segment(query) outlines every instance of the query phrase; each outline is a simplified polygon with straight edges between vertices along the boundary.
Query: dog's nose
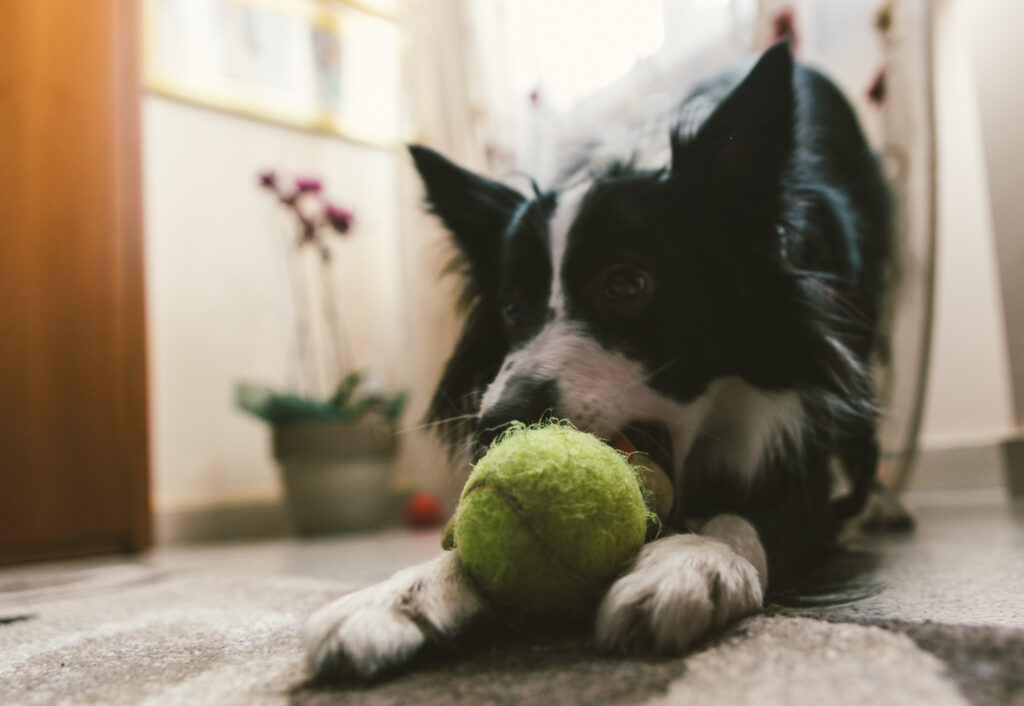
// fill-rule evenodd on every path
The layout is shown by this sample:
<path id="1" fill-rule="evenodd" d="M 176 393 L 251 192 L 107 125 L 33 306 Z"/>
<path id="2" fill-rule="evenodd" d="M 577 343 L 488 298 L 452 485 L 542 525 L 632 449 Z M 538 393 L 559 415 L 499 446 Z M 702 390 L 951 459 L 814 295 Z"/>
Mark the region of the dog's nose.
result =
<path id="1" fill-rule="evenodd" d="M 558 404 L 557 388 L 554 380 L 523 377 L 508 382 L 499 400 L 483 413 L 479 419 L 476 443 L 477 449 L 484 449 L 503 431 L 510 422 L 517 421 L 529 424 L 539 421 L 544 417 L 554 415 Z"/>

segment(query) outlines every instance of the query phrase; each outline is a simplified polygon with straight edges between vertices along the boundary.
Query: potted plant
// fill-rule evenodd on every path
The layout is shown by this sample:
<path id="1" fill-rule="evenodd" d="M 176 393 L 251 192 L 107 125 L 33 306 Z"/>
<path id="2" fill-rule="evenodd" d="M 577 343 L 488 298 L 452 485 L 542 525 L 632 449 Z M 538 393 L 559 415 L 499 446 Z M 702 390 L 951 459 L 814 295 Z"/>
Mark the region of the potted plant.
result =
<path id="1" fill-rule="evenodd" d="M 382 525 L 393 508 L 389 492 L 389 481 L 396 450 L 394 429 L 405 402 L 404 392 L 388 393 L 373 372 L 355 366 L 336 304 L 332 270 L 332 240 L 350 235 L 355 224 L 352 212 L 326 200 L 320 179 L 299 178 L 286 187 L 274 171 L 260 174 L 260 186 L 273 195 L 293 225 L 295 236 L 287 249 L 294 307 L 296 368 L 295 390 L 283 391 L 247 381 L 236 386 L 236 402 L 240 408 L 270 424 L 273 435 L 273 453 L 281 471 L 291 524 L 300 535 L 362 529 Z M 314 266 L 300 259 L 312 249 Z"/>

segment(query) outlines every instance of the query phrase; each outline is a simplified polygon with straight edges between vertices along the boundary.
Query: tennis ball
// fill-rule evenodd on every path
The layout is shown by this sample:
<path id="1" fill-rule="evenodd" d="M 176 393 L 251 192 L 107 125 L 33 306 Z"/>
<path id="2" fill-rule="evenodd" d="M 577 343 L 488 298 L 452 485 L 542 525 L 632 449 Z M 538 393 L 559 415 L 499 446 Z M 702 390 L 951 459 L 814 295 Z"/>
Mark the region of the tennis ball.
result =
<path id="1" fill-rule="evenodd" d="M 592 610 L 608 585 L 644 543 L 651 512 L 647 508 L 638 475 L 622 454 L 592 435 L 579 431 L 566 422 L 550 422 L 530 427 L 518 423 L 505 432 L 476 465 L 465 486 L 454 519 L 452 536 L 462 564 L 485 596 L 518 618 L 566 622 L 584 617 Z"/>

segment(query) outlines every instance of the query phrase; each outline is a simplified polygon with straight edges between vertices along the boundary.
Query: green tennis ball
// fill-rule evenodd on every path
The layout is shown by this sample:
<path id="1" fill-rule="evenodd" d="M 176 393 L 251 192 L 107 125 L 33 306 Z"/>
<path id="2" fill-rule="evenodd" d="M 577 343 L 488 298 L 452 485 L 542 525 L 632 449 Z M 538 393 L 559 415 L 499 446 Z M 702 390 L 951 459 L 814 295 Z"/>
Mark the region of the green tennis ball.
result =
<path id="1" fill-rule="evenodd" d="M 464 567 L 487 597 L 519 618 L 570 621 L 586 616 L 624 565 L 633 558 L 645 540 L 649 515 L 637 473 L 620 453 L 590 434 L 578 431 L 566 422 L 550 422 L 530 428 L 518 423 L 505 432 L 473 470 L 462 493 L 454 521 L 453 542 Z"/>

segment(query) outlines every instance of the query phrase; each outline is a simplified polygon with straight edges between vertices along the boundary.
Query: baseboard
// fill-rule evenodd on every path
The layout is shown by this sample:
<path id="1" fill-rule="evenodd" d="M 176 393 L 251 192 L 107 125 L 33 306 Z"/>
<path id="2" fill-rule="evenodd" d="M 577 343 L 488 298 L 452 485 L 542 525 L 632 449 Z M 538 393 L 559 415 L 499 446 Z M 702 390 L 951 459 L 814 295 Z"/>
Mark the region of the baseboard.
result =
<path id="1" fill-rule="evenodd" d="M 1008 489 L 1013 496 L 1024 498 L 1024 434 L 1001 442 L 945 448 L 923 449 L 919 452 L 907 491 L 933 491 L 950 490 L 983 491 L 990 489 Z M 283 501 L 261 500 L 219 504 L 194 508 L 156 511 L 157 541 L 161 544 L 172 544 L 286 537 L 291 534 L 287 513 Z"/>
<path id="2" fill-rule="evenodd" d="M 1008 489 L 1015 496 L 1024 497 L 1024 434 L 1009 439 L 982 444 L 942 448 L 922 449 L 918 454 L 907 490 L 948 490 L 997 488 Z"/>
<path id="3" fill-rule="evenodd" d="M 276 538 L 290 535 L 289 524 L 283 501 L 268 500 L 217 504 L 194 508 L 156 511 L 157 543 L 162 544 L 176 544 L 200 542 Z"/>
<path id="4" fill-rule="evenodd" d="M 944 490 L 998 487 L 1004 484 L 1003 464 L 999 443 L 932 449 L 923 449 L 919 451 L 906 490 Z"/>
<path id="5" fill-rule="evenodd" d="M 1001 445 L 1007 486 L 1012 496 L 1016 498 L 1024 498 L 1024 437 L 1018 437 L 1007 441 Z"/>
<path id="6" fill-rule="evenodd" d="M 204 506 L 163 510 L 156 510 L 156 542 L 163 545 L 242 540 L 270 539 L 301 536 L 290 518 L 284 498 L 280 500 L 270 499 L 259 499 L 213 504 Z M 397 524 L 401 517 L 397 496 L 391 500 L 390 512 L 379 524 L 380 530 Z"/>

